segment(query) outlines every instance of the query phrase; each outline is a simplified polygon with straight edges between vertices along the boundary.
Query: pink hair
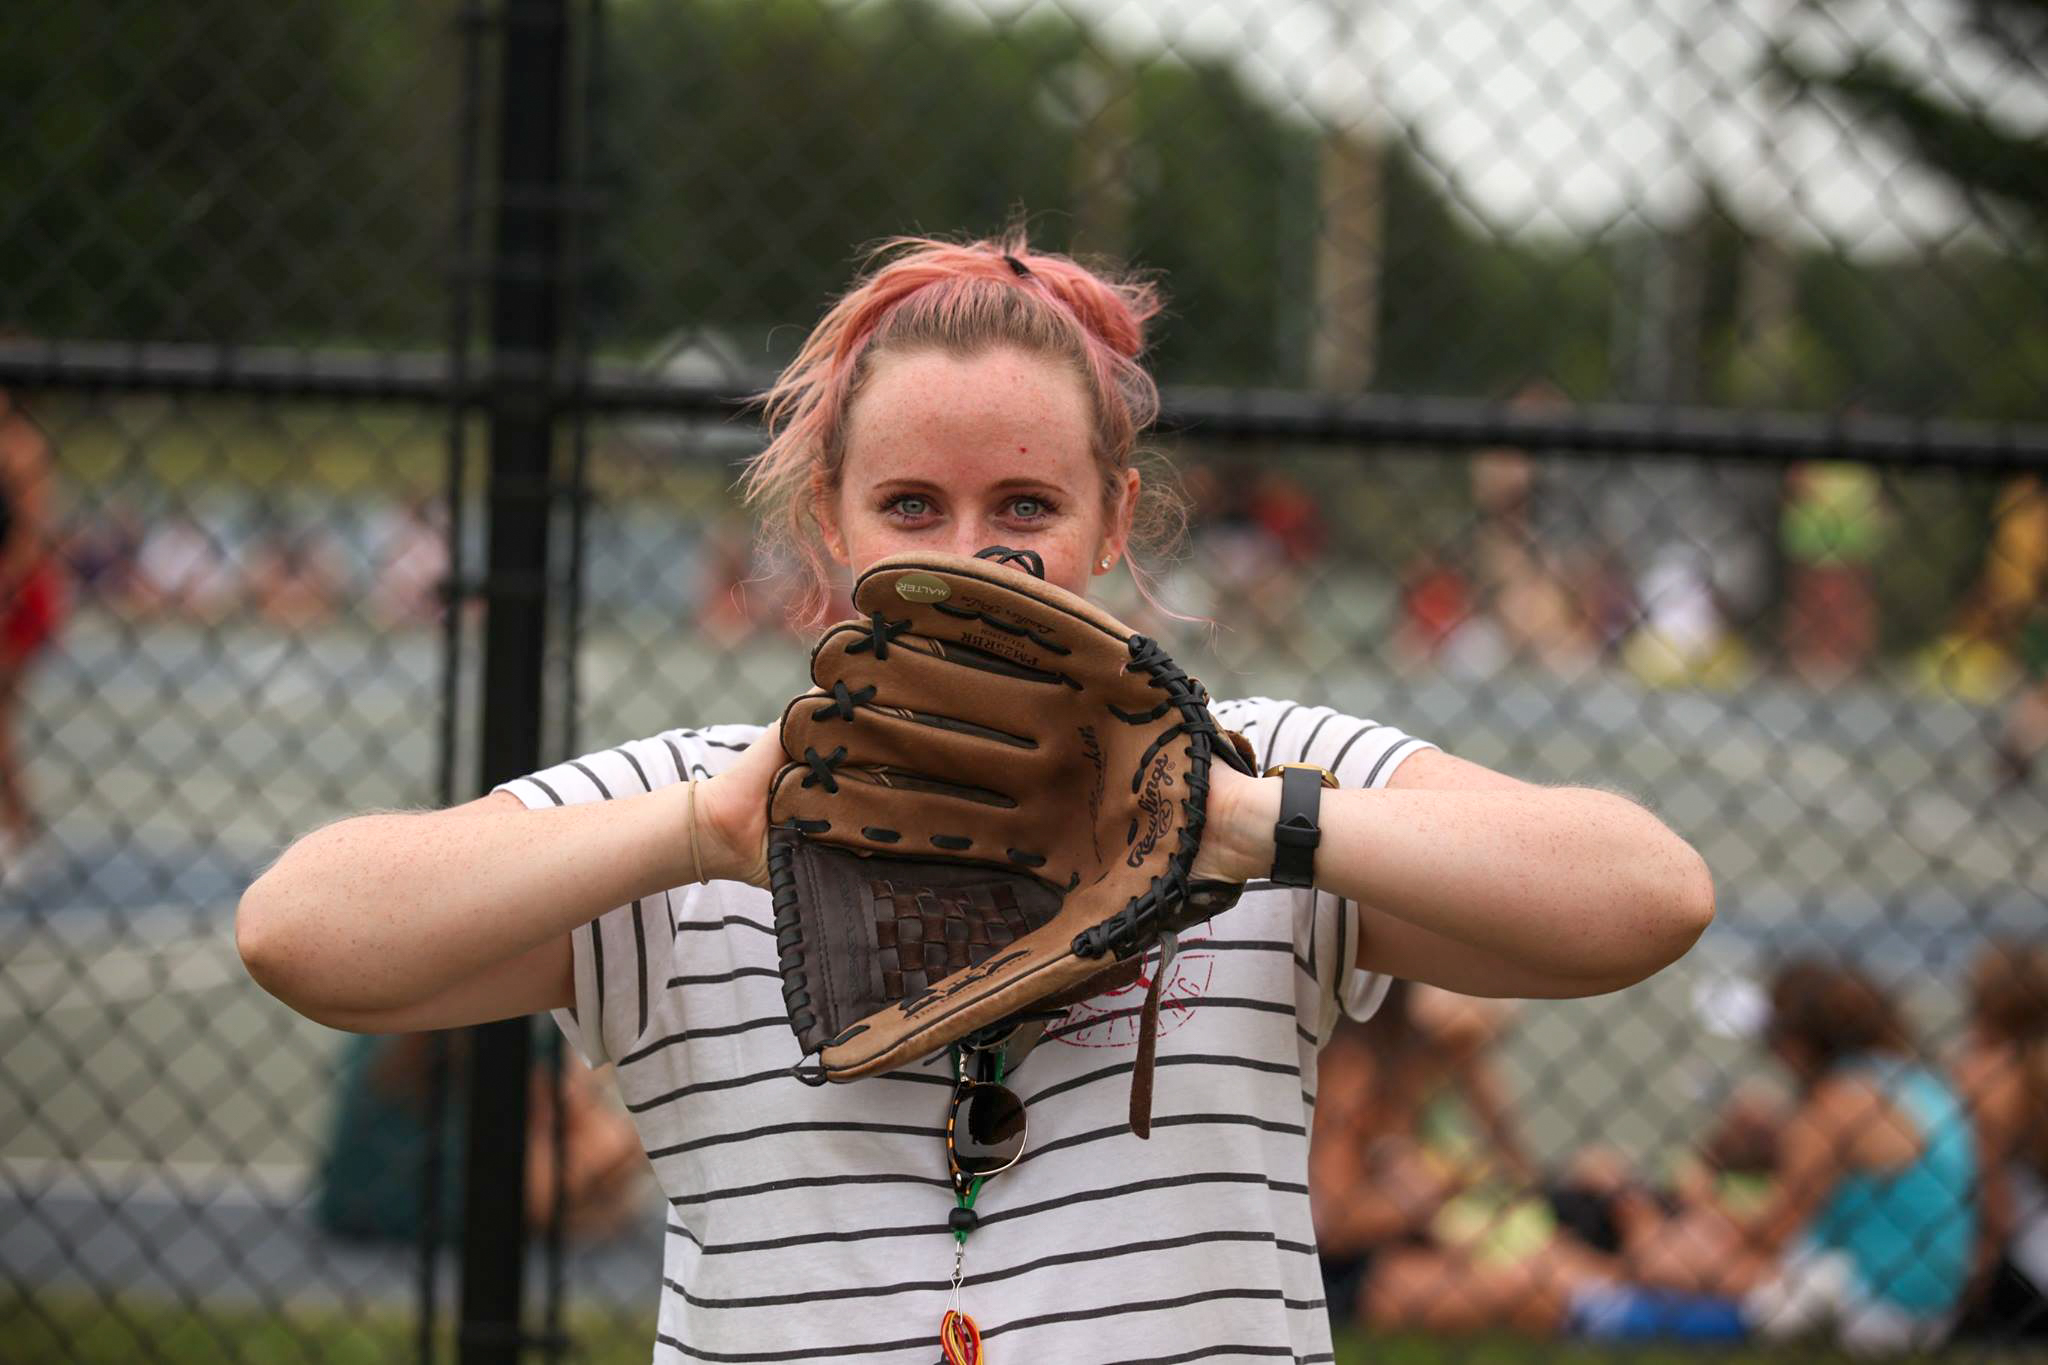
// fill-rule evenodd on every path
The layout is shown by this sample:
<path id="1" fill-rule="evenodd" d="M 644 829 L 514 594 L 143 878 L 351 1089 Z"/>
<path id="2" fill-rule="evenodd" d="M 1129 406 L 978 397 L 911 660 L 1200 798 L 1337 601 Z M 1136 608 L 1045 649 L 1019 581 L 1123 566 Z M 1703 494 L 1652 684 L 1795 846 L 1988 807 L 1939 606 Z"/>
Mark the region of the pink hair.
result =
<path id="1" fill-rule="evenodd" d="M 748 465 L 741 481 L 745 501 L 762 507 L 764 540 L 793 554 L 805 589 L 794 615 L 813 625 L 823 617 L 831 566 L 816 526 L 816 504 L 838 495 L 847 415 L 881 353 L 927 349 L 967 357 L 1004 344 L 1066 362 L 1086 384 L 1094 413 L 1094 450 L 1106 504 L 1113 507 L 1140 434 L 1158 415 L 1156 384 L 1138 359 L 1144 347 L 1144 326 L 1162 307 L 1157 289 L 1147 281 L 1101 275 L 1062 255 L 1031 251 L 1020 229 L 999 238 L 962 244 L 917 237 L 892 238 L 870 253 L 866 270 L 824 316 L 772 387 L 757 397 L 771 441 Z M 1170 541 L 1184 520 L 1178 498 L 1163 481 L 1144 484 L 1151 506 L 1142 508 L 1133 536 Z M 1132 564 L 1134 576 L 1149 599 L 1142 571 Z"/>

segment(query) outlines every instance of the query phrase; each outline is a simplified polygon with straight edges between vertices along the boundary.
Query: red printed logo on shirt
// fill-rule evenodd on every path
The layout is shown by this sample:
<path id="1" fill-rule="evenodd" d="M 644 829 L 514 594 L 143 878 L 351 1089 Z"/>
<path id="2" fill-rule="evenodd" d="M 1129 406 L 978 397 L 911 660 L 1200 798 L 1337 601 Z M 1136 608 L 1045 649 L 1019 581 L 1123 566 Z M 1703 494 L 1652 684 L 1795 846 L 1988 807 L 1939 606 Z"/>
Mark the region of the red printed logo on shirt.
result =
<path id="1" fill-rule="evenodd" d="M 1142 1007 L 1151 984 L 1153 968 L 1149 966 L 1132 983 L 1070 1006 L 1064 1019 L 1047 1032 L 1047 1037 L 1072 1046 L 1096 1048 L 1136 1047 Z M 1214 968 L 1215 953 L 1203 950 L 1201 942 L 1212 936 L 1211 925 L 1202 923 L 1181 933 L 1181 948 L 1168 968 L 1161 989 L 1158 1030 L 1163 1035 L 1181 1026 L 1193 1016 L 1193 1003 L 1209 991 Z"/>

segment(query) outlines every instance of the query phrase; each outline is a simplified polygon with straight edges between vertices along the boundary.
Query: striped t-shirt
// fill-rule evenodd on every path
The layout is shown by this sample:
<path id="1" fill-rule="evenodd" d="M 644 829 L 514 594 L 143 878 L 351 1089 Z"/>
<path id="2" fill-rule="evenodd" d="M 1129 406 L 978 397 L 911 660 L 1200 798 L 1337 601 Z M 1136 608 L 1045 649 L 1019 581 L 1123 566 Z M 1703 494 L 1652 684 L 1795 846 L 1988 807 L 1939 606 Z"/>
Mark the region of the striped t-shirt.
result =
<path id="1" fill-rule="evenodd" d="M 1358 930 L 1354 906 L 1330 895 L 1252 882 L 1236 906 L 1186 933 L 1162 991 L 1151 1140 L 1128 1132 L 1129 1094 L 1145 980 L 1074 1006 L 1004 1080 L 1029 1106 L 1024 1158 L 983 1185 L 966 1254 L 961 1307 L 981 1325 L 989 1360 L 1069 1364 L 1333 1358 L 1305 1183 L 1316 1057 L 1348 986 Z M 555 1017 L 591 1064 L 610 1063 L 670 1205 L 655 1360 L 868 1362 L 925 1365 L 940 1359 L 936 1330 L 949 1301 L 955 1244 L 946 1223 L 954 1204 L 942 1141 L 951 1085 L 947 1057 L 851 1083 L 809 1088 L 789 1074 L 801 1055 L 784 1011 L 768 893 L 736 882 L 683 887 L 615 909 L 573 934 L 576 1005 Z M 759 726 L 721 726 L 636 740 L 506 784 L 529 807 L 610 799 L 719 771 L 760 734 Z M 1265 763 L 1308 760 L 1332 768 L 1346 787 L 1382 786 L 1403 759 L 1427 745 L 1391 727 L 1281 701 L 1253 699 L 1214 705 L 1219 722 L 1246 735 Z"/>

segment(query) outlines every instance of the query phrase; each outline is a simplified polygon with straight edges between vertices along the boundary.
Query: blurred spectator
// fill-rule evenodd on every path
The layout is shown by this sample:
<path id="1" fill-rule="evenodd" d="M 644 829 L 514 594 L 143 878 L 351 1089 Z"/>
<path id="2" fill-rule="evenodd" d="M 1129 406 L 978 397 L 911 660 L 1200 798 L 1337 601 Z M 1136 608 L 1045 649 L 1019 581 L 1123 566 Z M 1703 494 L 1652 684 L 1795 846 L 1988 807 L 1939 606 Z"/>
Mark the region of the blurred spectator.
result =
<path id="1" fill-rule="evenodd" d="M 1733 685 L 1747 673 L 1747 655 L 1726 623 L 1706 553 L 1687 543 L 1665 546 L 1650 559 L 1638 587 L 1642 619 L 1623 647 L 1623 659 L 1634 675 L 1657 687 L 1688 684 Z"/>
<path id="2" fill-rule="evenodd" d="M 1249 464 L 1235 463 L 1220 468 L 1200 467 L 1186 481 L 1192 501 L 1190 535 L 1193 562 L 1206 580 L 1209 599 L 1198 606 L 1199 615 L 1216 616 L 1231 628 L 1245 631 L 1253 645 L 1264 641 L 1270 632 L 1289 627 L 1300 600 L 1301 582 L 1294 554 L 1312 554 L 1321 541 L 1321 524 L 1310 509 L 1304 522 L 1296 489 L 1282 474 L 1268 474 Z"/>
<path id="3" fill-rule="evenodd" d="M 751 527 L 743 517 L 727 515 L 708 525 L 700 543 L 701 597 L 697 615 L 698 627 L 719 644 L 734 644 L 748 638 L 759 623 L 749 596 L 749 583 L 754 577 L 754 543 Z M 771 603 L 767 624 L 776 624 Z"/>
<path id="4" fill-rule="evenodd" d="M 1471 615 L 1470 584 L 1448 554 L 1438 550 L 1427 550 L 1410 561 L 1402 573 L 1399 591 L 1400 610 L 1394 645 L 1403 657 L 1416 662 L 1432 661 Z"/>
<path id="5" fill-rule="evenodd" d="M 1368 1021 L 1342 1020 L 1320 1056 L 1310 1162 L 1310 1194 L 1330 1311 L 1338 1324 L 1358 1320 L 1382 1329 L 1474 1330 L 1498 1325 L 1547 1332 L 1560 1320 L 1566 1288 L 1561 1261 L 1548 1257 L 1492 1258 L 1477 1238 L 1454 1244 L 1436 1235 L 1441 1218 L 1452 1199 L 1484 1178 L 1503 1177 L 1516 1186 L 1532 1186 L 1536 1175 L 1522 1145 L 1490 1053 L 1512 1015 L 1501 1002 L 1474 1000 L 1427 986 L 1395 981 Z M 1479 1144 L 1457 1140 L 1442 1105 L 1446 1100 L 1458 1101 L 1479 1130 Z"/>
<path id="6" fill-rule="evenodd" d="M 1878 474 L 1866 466 L 1840 462 L 1794 464 L 1787 472 L 1780 530 L 1788 577 L 1787 605 L 1784 620 L 1784 647 L 1788 665 L 1802 678 L 1820 685 L 1836 684 L 1863 668 L 1877 644 L 1879 623 L 1873 580 L 1874 564 L 1888 537 L 1889 519 Z"/>
<path id="7" fill-rule="evenodd" d="M 31 804 L 24 778 L 25 756 L 20 752 L 16 721 L 29 669 L 55 634 L 65 611 L 65 589 L 51 515 L 55 474 L 47 437 L 17 396 L 0 389 L 0 888 L 25 878 L 29 850 L 41 833 L 40 819 Z"/>
<path id="8" fill-rule="evenodd" d="M 1736 1209 L 1702 1184 L 1681 1184 L 1682 1207 L 1674 1212 L 1634 1185 L 1619 1184 L 1612 1205 L 1629 1285 L 1582 1288 L 1575 1297 L 1574 1318 L 1592 1335 L 1635 1336 L 1655 1330 L 1666 1290 L 1682 1294 L 1689 1312 L 1721 1300 L 1755 1334 L 1768 1340 L 1825 1331 L 1851 1351 L 1929 1350 L 1946 1338 L 1956 1322 L 1975 1241 L 1976 1142 L 1967 1112 L 1942 1077 L 1916 1060 L 1895 1003 L 1869 979 L 1850 969 L 1801 961 L 1785 967 L 1772 983 L 1768 1046 L 1799 1084 L 1798 1103 L 1774 1137 L 1776 1168 L 1769 1197 L 1755 1210 Z"/>
<path id="9" fill-rule="evenodd" d="M 249 558 L 246 600 L 266 621 L 291 631 L 326 623 L 333 616 L 343 580 L 330 540 L 317 529 L 280 527 L 263 536 Z"/>
<path id="10" fill-rule="evenodd" d="M 1989 944 L 1978 957 L 1969 975 L 1969 1031 L 1951 1069 L 1957 1088 L 1972 1116 L 1979 1142 L 1981 1233 L 1975 1269 L 1976 1297 L 1965 1325 L 1970 1334 L 2005 1340 L 2048 1341 L 2048 947 L 2015 943 Z"/>
<path id="11" fill-rule="evenodd" d="M 1565 567 L 1569 557 L 1585 546 L 1588 536 L 1584 511 L 1561 493 L 1560 481 L 1526 452 L 1509 447 L 1481 451 L 1471 461 L 1470 478 L 1475 517 L 1471 545 L 1471 566 L 1481 606 L 1510 656 L 1534 660 L 1569 673 L 1584 669 L 1595 653 L 1594 637 L 1582 603 L 1575 598 Z M 1545 381 L 1524 384 L 1509 400 L 1510 410 L 1523 415 L 1552 413 L 1565 405 L 1564 395 Z"/>
<path id="12" fill-rule="evenodd" d="M 466 1076 L 466 1033 L 350 1036 L 341 1053 L 338 1101 L 329 1142 L 320 1167 L 315 1216 L 323 1230 L 349 1238 L 417 1240 L 426 1204 L 430 1105 L 444 1101 L 434 1083 L 460 1088 Z M 559 1182 L 565 1236 L 593 1240 L 614 1236 L 648 1205 L 642 1147 L 630 1121 L 591 1071 L 565 1050 L 561 1077 L 560 1158 L 557 1162 L 555 1088 L 546 1066 L 536 1066 L 529 1082 L 525 1204 L 529 1231 L 542 1231 L 552 1218 Z M 438 1176 L 440 1224 L 445 1239 L 459 1234 L 462 1205 L 463 1108 L 459 1095 L 445 1105 Z M 436 1041 L 446 1041 L 441 1077 L 436 1076 Z"/>
<path id="13" fill-rule="evenodd" d="M 432 495 L 411 496 L 395 508 L 379 545 L 368 605 L 374 620 L 386 628 L 432 624 L 441 620 L 445 607 L 445 592 L 451 563 L 448 520 L 445 499 Z"/>
<path id="14" fill-rule="evenodd" d="M 2002 716 L 1996 746 L 1997 783 L 2002 791 L 2015 791 L 2030 783 L 2041 753 L 2048 748 L 2048 597 L 2041 599 L 2020 626 L 2012 645 L 2021 678 Z"/>
<path id="15" fill-rule="evenodd" d="M 1987 703 L 2003 697 L 2018 678 L 2024 691 L 2037 691 L 2048 678 L 2048 487 L 2038 475 L 2013 477 L 2000 490 L 1992 507 L 1983 564 L 1948 631 L 1924 650 L 1919 660 L 1922 681 L 1930 687 L 1974 702 Z M 2048 715 L 2016 726 L 2009 715 L 2007 729 L 2039 732 L 2033 749 L 2010 748 L 2001 756 L 2007 782 L 2014 781 L 2013 759 L 2025 760 L 2048 743 Z M 2032 704 L 2048 713 L 2048 696 Z"/>
<path id="16" fill-rule="evenodd" d="M 134 598 L 137 608 L 145 612 L 190 616 L 205 622 L 218 622 L 237 606 L 241 590 L 232 562 L 219 541 L 188 512 L 176 509 L 152 524 L 144 536 L 138 556 Z"/>
<path id="17" fill-rule="evenodd" d="M 118 608 L 127 606 L 133 594 L 139 553 L 143 538 L 141 520 L 131 503 L 113 498 L 96 504 L 91 515 L 74 520 L 65 538 L 63 553 L 80 594 Z"/>

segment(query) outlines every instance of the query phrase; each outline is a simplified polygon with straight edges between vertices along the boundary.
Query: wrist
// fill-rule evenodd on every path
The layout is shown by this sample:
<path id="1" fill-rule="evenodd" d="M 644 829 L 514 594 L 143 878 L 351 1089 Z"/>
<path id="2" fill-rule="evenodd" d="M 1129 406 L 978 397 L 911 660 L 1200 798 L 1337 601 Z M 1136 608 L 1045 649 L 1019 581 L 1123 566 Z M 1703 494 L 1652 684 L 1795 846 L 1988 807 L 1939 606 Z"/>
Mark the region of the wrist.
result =
<path id="1" fill-rule="evenodd" d="M 678 786 L 677 863 L 681 870 L 681 885 L 700 881 L 698 861 L 701 856 L 701 881 L 735 880 L 765 887 L 767 881 L 764 857 L 762 798 L 758 793 L 736 789 L 735 774 L 729 772 L 696 781 L 694 820 L 696 851 L 693 855 L 690 794 L 683 786 Z M 745 801 L 745 809 L 736 808 L 739 801 Z"/>
<path id="2" fill-rule="evenodd" d="M 1241 883 L 1266 878 L 1271 871 L 1275 851 L 1274 828 L 1279 816 L 1281 781 L 1277 778 L 1252 778 L 1219 765 L 1212 769 L 1208 827 L 1204 835 L 1204 850 L 1215 849 L 1217 880 Z"/>

